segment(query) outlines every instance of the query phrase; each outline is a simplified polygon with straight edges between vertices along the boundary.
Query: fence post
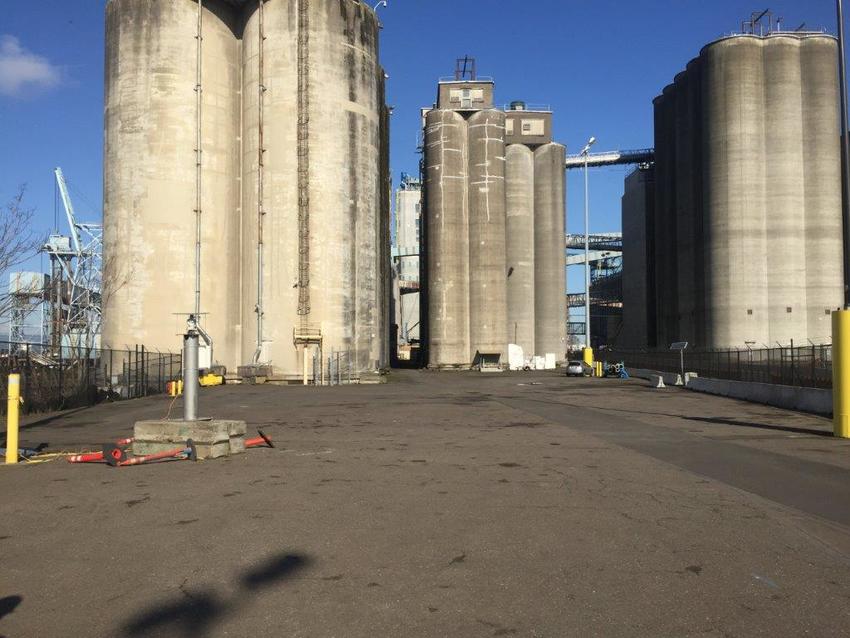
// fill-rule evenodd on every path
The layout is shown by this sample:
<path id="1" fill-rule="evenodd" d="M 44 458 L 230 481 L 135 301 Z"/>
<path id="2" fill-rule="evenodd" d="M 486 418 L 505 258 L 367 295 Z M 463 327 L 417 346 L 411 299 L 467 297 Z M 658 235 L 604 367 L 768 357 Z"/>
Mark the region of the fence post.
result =
<path id="1" fill-rule="evenodd" d="M 144 345 L 142 345 L 141 348 L 142 375 L 142 395 L 147 397 L 148 383 L 148 373 L 147 366 L 148 362 L 146 360 L 145 354 L 146 350 Z"/>
<path id="2" fill-rule="evenodd" d="M 63 347 L 60 340 L 59 351 L 59 408 L 64 404 L 64 385 L 63 352 Z"/>

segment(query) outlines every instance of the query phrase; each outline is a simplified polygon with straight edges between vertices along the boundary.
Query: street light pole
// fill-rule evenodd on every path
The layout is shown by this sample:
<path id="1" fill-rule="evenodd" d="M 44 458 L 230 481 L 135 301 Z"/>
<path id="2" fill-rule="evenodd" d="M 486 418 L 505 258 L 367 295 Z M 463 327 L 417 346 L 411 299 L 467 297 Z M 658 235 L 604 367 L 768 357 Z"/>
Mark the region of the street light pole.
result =
<path id="1" fill-rule="evenodd" d="M 589 252 L 589 189 L 588 166 L 588 155 L 591 147 L 596 141 L 596 137 L 591 137 L 585 146 L 581 154 L 584 158 L 585 197 L 584 216 L 584 253 L 585 277 L 585 351 L 591 348 L 590 307 L 590 275 Z"/>
<path id="2" fill-rule="evenodd" d="M 843 15 L 842 0 L 836 0 L 837 16 L 839 59 L 838 59 L 841 121 L 840 131 L 841 135 L 842 170 L 842 203 L 843 237 L 844 309 L 850 309 L 850 146 L 848 142 L 848 98 L 844 36 L 845 34 Z"/>
<path id="3" fill-rule="evenodd" d="M 837 10 L 839 87 L 841 107 L 841 124 L 840 128 L 842 160 L 841 164 L 842 176 L 843 267 L 844 285 L 843 308 L 832 313 L 832 365 L 833 387 L 833 416 L 834 436 L 844 438 L 850 438 L 850 149 L 848 149 L 848 114 L 847 83 L 845 65 L 844 26 L 842 0 L 837 0 L 836 5 Z"/>

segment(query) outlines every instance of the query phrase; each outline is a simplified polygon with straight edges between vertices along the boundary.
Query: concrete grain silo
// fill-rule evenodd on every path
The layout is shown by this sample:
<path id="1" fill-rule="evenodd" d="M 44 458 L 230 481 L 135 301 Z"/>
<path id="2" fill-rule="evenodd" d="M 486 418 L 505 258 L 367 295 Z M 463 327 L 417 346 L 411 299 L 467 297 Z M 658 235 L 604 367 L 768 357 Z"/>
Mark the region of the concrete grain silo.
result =
<path id="1" fill-rule="evenodd" d="M 565 301 L 566 281 L 565 258 L 565 160 L 566 150 L 563 145 L 550 142 L 536 148 L 534 152 L 534 176 L 535 194 L 534 198 L 535 248 L 534 252 L 535 288 L 535 347 L 534 354 L 542 356 L 553 353 L 558 361 L 566 356 L 566 332 L 567 310 Z"/>
<path id="2" fill-rule="evenodd" d="M 437 108 L 426 115 L 425 142 L 425 185 L 427 206 L 428 322 L 428 343 L 429 365 L 436 367 L 456 366 L 470 363 L 469 310 L 469 282 L 468 175 L 467 123 L 458 112 Z"/>
<path id="3" fill-rule="evenodd" d="M 505 148 L 505 114 L 497 110 L 482 110 L 472 115 L 467 122 L 469 153 L 469 296 L 470 358 L 475 364 L 479 354 L 505 354 L 507 349 L 506 237 Z"/>
<path id="4" fill-rule="evenodd" d="M 388 184 L 384 76 L 378 60 L 378 22 L 371 8 L 355 0 L 110 0 L 107 9 L 107 82 L 105 194 L 105 245 L 108 277 L 123 281 L 106 304 L 104 339 L 112 344 L 143 343 L 149 347 L 172 348 L 181 326 L 170 315 L 192 312 L 197 221 L 200 217 L 200 306 L 204 327 L 213 339 L 216 359 L 231 369 L 241 364 L 261 364 L 283 379 L 313 378 L 313 364 L 332 352 L 344 353 L 355 379 L 387 365 L 384 240 L 388 223 Z"/>
<path id="5" fill-rule="evenodd" d="M 535 221 L 535 172 L 534 153 L 529 147 L 521 144 L 509 144 L 506 149 L 506 242 L 508 339 L 522 348 L 524 353 L 535 353 Z"/>
<path id="6" fill-rule="evenodd" d="M 832 334 L 830 310 L 840 307 L 843 299 L 842 243 L 841 238 L 843 230 L 841 216 L 837 213 L 841 208 L 840 143 L 836 141 L 835 131 L 839 129 L 839 117 L 835 102 L 839 90 L 836 69 L 836 43 L 831 38 L 819 37 L 804 40 L 801 50 L 803 145 L 805 232 L 805 283 L 807 312 L 806 329 L 809 339 L 815 343 L 830 343 Z"/>
<path id="7" fill-rule="evenodd" d="M 654 168 L 638 168 L 626 177 L 622 205 L 623 261 L 623 318 L 622 329 L 618 339 L 618 345 L 627 348 L 654 348 L 656 344 L 655 316 L 654 229 L 655 208 L 654 203 Z"/>
<path id="8" fill-rule="evenodd" d="M 106 6 L 106 84 L 104 118 L 104 344 L 120 350 L 140 343 L 151 349 L 178 351 L 185 322 L 173 313 L 192 313 L 195 306 L 195 263 L 197 191 L 197 113 L 196 74 L 198 7 L 192 0 L 111 0 Z M 213 336 L 216 357 L 230 367 L 239 364 L 238 334 L 240 329 L 239 164 L 241 69 L 238 38 L 239 18 L 222 2 L 208 2 L 203 14 L 202 68 L 216 69 L 205 84 L 200 129 L 205 132 L 202 143 L 205 172 L 200 231 L 202 270 L 201 287 L 206 330 Z"/>
<path id="9" fill-rule="evenodd" d="M 655 169 L 654 272 L 646 274 L 655 288 L 656 346 L 663 347 L 674 341 L 688 341 L 696 348 L 742 347 L 749 344 L 823 343 L 829 340 L 829 311 L 842 304 L 841 202 L 836 39 L 823 33 L 777 32 L 766 35 L 741 34 L 711 42 L 655 101 Z M 624 218 L 624 230 L 634 226 Z"/>

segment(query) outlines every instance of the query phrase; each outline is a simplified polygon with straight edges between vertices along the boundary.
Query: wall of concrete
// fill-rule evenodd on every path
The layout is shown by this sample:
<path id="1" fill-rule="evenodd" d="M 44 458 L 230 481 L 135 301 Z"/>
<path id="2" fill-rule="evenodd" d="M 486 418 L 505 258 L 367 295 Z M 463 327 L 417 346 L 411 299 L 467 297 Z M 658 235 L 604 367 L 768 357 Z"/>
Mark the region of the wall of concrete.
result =
<path id="1" fill-rule="evenodd" d="M 688 380 L 687 389 L 732 398 L 775 406 L 780 408 L 829 416 L 832 414 L 832 391 L 827 389 L 798 387 L 770 384 L 695 377 Z"/>

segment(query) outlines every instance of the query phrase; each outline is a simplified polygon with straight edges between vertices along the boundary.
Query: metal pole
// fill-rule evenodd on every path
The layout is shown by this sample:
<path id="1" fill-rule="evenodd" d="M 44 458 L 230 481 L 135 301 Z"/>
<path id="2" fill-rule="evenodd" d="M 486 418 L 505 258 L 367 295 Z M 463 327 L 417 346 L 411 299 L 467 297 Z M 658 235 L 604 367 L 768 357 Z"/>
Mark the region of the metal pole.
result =
<path id="1" fill-rule="evenodd" d="M 198 409 L 198 364 L 199 334 L 191 326 L 184 336 L 183 359 L 184 399 L 184 421 L 196 421 Z"/>
<path id="2" fill-rule="evenodd" d="M 202 50 L 203 0 L 198 0 L 196 45 L 197 49 L 196 76 L 196 161 L 196 196 L 195 213 L 196 221 L 195 262 L 195 315 L 200 317 L 201 307 L 201 225 L 202 203 Z"/>
<path id="3" fill-rule="evenodd" d="M 584 154 L 585 160 L 584 164 L 585 182 L 584 223 L 585 237 L 584 246 L 585 268 L 585 330 L 586 348 L 591 348 L 590 317 L 590 275 L 589 252 L 589 208 L 588 151 L 586 148 Z"/>
<path id="4" fill-rule="evenodd" d="M 838 43 L 839 55 L 838 65 L 839 71 L 841 114 L 842 189 L 843 248 L 844 296 L 844 309 L 850 309 L 850 147 L 848 143 L 848 94 L 845 64 L 844 27 L 842 0 L 837 0 Z"/>
<path id="5" fill-rule="evenodd" d="M 264 201 L 264 94 L 266 90 L 264 82 L 264 6 L 265 0 L 258 0 L 258 149 L 258 169 L 257 222 L 258 226 L 257 255 L 258 268 L 257 275 L 257 348 L 254 359 L 254 363 L 259 363 L 263 354 L 264 328 L 263 324 L 264 316 L 263 280 L 264 266 Z"/>

